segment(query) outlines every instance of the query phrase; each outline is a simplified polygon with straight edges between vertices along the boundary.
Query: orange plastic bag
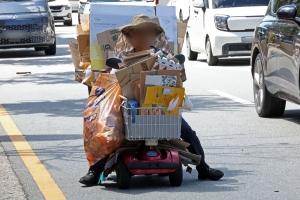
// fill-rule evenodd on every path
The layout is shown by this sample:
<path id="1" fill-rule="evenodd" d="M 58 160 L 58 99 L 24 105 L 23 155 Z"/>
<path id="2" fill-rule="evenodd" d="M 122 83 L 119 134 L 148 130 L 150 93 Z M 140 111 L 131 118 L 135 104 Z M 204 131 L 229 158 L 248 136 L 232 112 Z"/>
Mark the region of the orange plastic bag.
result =
<path id="1" fill-rule="evenodd" d="M 88 99 L 85 107 L 84 116 L 84 129 L 83 133 L 84 141 L 84 147 L 87 159 L 90 165 L 91 166 L 108 155 L 116 150 L 121 144 L 124 138 L 124 127 L 123 123 L 122 114 L 120 108 L 122 101 L 119 96 L 121 94 L 121 90 L 115 75 L 111 74 L 100 74 L 92 89 L 91 93 Z"/>

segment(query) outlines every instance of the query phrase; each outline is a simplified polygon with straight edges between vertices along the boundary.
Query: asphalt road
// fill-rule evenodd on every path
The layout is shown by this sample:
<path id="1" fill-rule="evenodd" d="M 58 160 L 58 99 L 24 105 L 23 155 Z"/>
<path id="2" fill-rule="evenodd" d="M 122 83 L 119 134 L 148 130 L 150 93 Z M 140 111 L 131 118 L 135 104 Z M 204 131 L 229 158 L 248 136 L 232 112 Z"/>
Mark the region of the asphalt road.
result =
<path id="1" fill-rule="evenodd" d="M 195 169 L 192 174 L 184 173 L 184 180 L 181 187 L 171 187 L 167 177 L 149 176 L 139 176 L 132 179 L 131 190 L 118 190 L 115 180 L 115 175 L 111 175 L 108 181 L 99 186 L 91 187 L 82 187 L 78 182 L 79 178 L 87 172 L 88 168 L 84 153 L 82 136 L 83 124 L 82 114 L 84 105 L 87 98 L 87 87 L 74 81 L 74 71 L 67 43 L 70 40 L 75 40 L 75 27 L 65 27 L 57 25 L 57 35 L 58 51 L 56 56 L 46 56 L 41 52 L 36 52 L 32 49 L 0 50 L 0 102 L 5 108 L 36 154 L 66 197 L 73 200 L 82 199 L 218 199 L 298 199 L 300 194 L 299 176 L 300 156 L 300 139 L 299 135 L 300 113 L 299 106 L 288 103 L 286 112 L 282 118 L 276 119 L 263 119 L 258 117 L 253 106 L 252 81 L 250 73 L 249 58 L 222 59 L 218 67 L 209 67 L 205 62 L 205 55 L 199 55 L 198 61 L 186 62 L 186 68 L 188 80 L 185 84 L 186 89 L 194 105 L 194 111 L 184 113 L 184 118 L 188 121 L 199 137 L 206 153 L 206 160 L 211 167 L 223 170 L 225 174 L 223 179 L 215 182 L 197 180 L 197 174 Z M 32 177 L 18 154 L 3 128 L 0 125 L 0 141 L 5 150 L 11 164 L 28 198 L 39 200 L 43 197 Z M 29 71 L 30 75 L 16 75 L 21 71 Z"/>

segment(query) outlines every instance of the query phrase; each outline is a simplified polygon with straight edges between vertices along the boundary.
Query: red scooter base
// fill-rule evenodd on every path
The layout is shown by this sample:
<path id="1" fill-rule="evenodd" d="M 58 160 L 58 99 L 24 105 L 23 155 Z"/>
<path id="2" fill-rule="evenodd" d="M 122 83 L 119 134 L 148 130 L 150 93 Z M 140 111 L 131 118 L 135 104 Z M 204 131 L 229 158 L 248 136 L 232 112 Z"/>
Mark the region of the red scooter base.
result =
<path id="1" fill-rule="evenodd" d="M 117 177 L 117 181 L 119 188 L 124 189 L 128 188 L 130 185 L 130 180 L 133 175 L 141 175 L 164 174 L 168 174 L 170 181 L 171 185 L 176 186 L 180 186 L 182 182 L 182 167 L 178 151 L 169 149 L 159 149 L 155 147 L 150 147 L 144 146 L 138 151 L 131 151 L 125 152 L 119 155 L 116 167 Z"/>

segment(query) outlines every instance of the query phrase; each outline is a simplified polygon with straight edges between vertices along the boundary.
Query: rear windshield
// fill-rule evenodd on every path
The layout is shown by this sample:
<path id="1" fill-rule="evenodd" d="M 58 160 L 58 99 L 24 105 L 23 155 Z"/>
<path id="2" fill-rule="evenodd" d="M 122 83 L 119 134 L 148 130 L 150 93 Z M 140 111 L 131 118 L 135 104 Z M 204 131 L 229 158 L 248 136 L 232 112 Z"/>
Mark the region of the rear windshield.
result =
<path id="1" fill-rule="evenodd" d="M 269 0 L 212 0 L 213 4 L 213 8 L 224 8 L 239 7 L 243 7 L 248 6 L 246 7 L 253 6 L 268 6 L 269 2 Z"/>
<path id="2" fill-rule="evenodd" d="M 32 13 L 45 12 L 47 11 L 47 7 L 46 0 L 0 0 L 0 15 L 3 14 L 8 14 L 27 13 Z"/>

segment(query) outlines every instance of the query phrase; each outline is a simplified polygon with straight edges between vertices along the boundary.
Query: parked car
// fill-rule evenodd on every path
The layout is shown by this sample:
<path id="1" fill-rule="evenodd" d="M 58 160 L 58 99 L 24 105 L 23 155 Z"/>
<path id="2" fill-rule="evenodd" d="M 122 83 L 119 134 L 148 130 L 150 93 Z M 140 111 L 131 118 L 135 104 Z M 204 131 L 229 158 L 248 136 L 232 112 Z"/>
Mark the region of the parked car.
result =
<path id="1" fill-rule="evenodd" d="M 67 0 L 55 0 L 51 2 L 49 2 L 50 9 L 54 18 L 54 21 L 57 22 L 63 22 L 65 26 L 72 26 L 72 8 L 70 2 Z"/>
<path id="2" fill-rule="evenodd" d="M 72 8 L 72 12 L 78 12 L 79 6 L 79 0 L 69 0 L 70 3 Z"/>
<path id="3" fill-rule="evenodd" d="M 54 21 L 48 6 L 46 0 L 10 0 L 8 1 L 0 1 L 0 49 L 17 48 L 27 48 L 34 47 L 36 51 L 40 51 L 44 50 L 46 55 L 56 55 L 56 39 Z"/>
<path id="4" fill-rule="evenodd" d="M 194 0 L 190 9 L 190 17 L 186 36 L 187 42 L 187 56 L 189 60 L 197 60 L 198 53 L 202 52 L 206 52 L 208 65 L 213 66 L 218 64 L 218 57 L 239 56 L 249 56 L 251 53 L 251 44 L 253 43 L 247 41 L 249 37 L 252 37 L 255 28 L 263 18 L 266 12 L 269 0 Z"/>
<path id="5" fill-rule="evenodd" d="M 160 5 L 164 6 L 171 5 L 171 0 L 79 0 L 78 20 L 79 24 L 80 22 L 80 15 L 83 14 L 90 14 L 90 8 L 89 3 L 93 3 L 114 2 L 136 2 L 145 3 L 145 5 Z"/>
<path id="6" fill-rule="evenodd" d="M 300 82 L 299 72 L 300 62 L 300 28 L 299 24 L 300 10 L 300 0 L 271 0 L 265 16 L 261 23 L 257 27 L 254 34 L 255 38 L 255 41 L 252 48 L 251 63 L 253 79 L 253 84 L 255 105 L 257 113 L 260 117 L 281 117 L 284 113 L 287 100 L 288 101 L 300 104 L 300 90 L 299 86 Z"/>

